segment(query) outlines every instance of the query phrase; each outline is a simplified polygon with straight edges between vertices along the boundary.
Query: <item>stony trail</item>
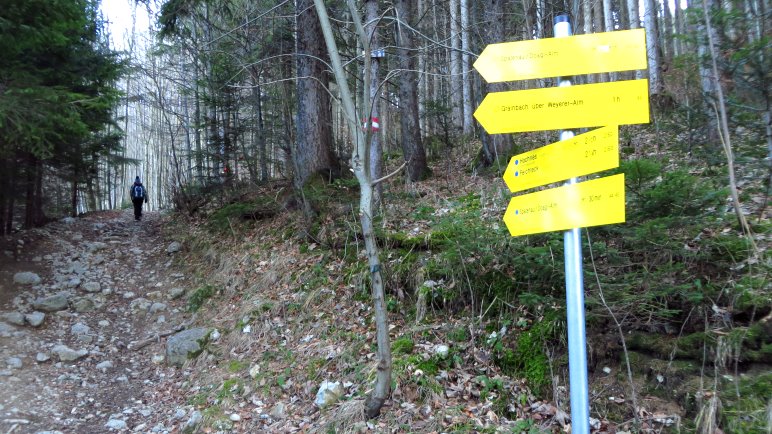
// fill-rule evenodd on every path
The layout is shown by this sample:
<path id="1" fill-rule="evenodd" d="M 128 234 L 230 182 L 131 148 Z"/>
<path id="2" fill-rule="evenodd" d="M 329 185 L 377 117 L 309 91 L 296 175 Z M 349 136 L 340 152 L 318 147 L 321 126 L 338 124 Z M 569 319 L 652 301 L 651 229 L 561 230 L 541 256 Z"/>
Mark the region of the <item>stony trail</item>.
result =
<path id="1" fill-rule="evenodd" d="M 187 420 L 189 412 L 176 406 L 173 380 L 180 372 L 164 365 L 164 339 L 152 339 L 157 335 L 166 336 L 188 321 L 181 296 L 187 285 L 185 275 L 172 269 L 173 246 L 163 239 L 160 228 L 161 217 L 156 213 L 146 213 L 142 222 L 135 222 L 130 211 L 96 213 L 80 218 L 68 218 L 31 231 L 25 231 L 3 241 L 0 259 L 0 433 L 173 432 Z"/>

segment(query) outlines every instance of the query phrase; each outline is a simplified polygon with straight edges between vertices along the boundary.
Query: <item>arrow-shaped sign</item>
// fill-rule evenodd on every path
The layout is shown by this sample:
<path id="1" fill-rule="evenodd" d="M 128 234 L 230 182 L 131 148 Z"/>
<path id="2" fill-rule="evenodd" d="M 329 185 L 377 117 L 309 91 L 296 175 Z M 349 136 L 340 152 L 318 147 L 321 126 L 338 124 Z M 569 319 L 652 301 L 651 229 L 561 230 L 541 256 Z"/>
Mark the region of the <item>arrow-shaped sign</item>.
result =
<path id="1" fill-rule="evenodd" d="M 558 87 L 494 93 L 488 94 L 473 115 L 489 134 L 511 133 L 532 131 L 580 128 L 613 125 L 649 123 L 648 80 L 643 79 L 563 87 Z"/>
<path id="2" fill-rule="evenodd" d="M 618 127 L 614 125 L 597 129 L 574 137 L 568 140 L 558 142 L 512 157 L 503 176 L 504 181 L 512 192 L 520 191 L 534 187 L 544 185 L 617 167 L 619 163 Z"/>
<path id="3" fill-rule="evenodd" d="M 512 198 L 506 211 L 503 219 L 512 236 L 516 236 L 554 231 L 625 222 L 624 174 L 611 176 L 523 195 Z"/>
<path id="4" fill-rule="evenodd" d="M 485 48 L 473 66 L 488 83 L 517 80 L 642 69 L 647 67 L 647 59 L 644 29 L 629 30 L 564 37 L 491 44 Z"/>

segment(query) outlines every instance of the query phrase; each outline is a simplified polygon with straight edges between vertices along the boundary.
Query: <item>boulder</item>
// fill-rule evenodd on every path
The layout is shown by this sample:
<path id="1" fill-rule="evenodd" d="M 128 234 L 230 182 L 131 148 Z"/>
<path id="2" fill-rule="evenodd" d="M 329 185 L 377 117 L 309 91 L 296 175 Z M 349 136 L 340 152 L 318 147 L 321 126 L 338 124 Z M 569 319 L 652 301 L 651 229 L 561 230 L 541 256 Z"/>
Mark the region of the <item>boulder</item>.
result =
<path id="1" fill-rule="evenodd" d="M 24 315 L 19 312 L 8 312 L 0 314 L 0 320 L 4 321 L 11 324 L 15 325 L 24 326 Z"/>
<path id="2" fill-rule="evenodd" d="M 22 285 L 35 285 L 40 283 L 41 279 L 36 273 L 30 272 L 21 272 L 15 273 L 13 279 L 14 283 Z"/>
<path id="3" fill-rule="evenodd" d="M 38 298 L 33 301 L 33 308 L 46 312 L 53 312 L 67 309 L 69 301 L 68 293 L 61 292 L 50 296 Z"/>
<path id="4" fill-rule="evenodd" d="M 195 358 L 203 349 L 209 336 L 209 329 L 201 327 L 182 331 L 172 336 L 167 340 L 166 349 L 166 360 L 169 365 L 177 366 L 181 366 L 190 358 Z"/>
<path id="5" fill-rule="evenodd" d="M 58 356 L 61 361 L 65 362 L 74 361 L 86 356 L 88 353 L 88 351 L 84 349 L 78 350 L 74 350 L 65 345 L 60 344 L 55 346 L 51 351 Z"/>

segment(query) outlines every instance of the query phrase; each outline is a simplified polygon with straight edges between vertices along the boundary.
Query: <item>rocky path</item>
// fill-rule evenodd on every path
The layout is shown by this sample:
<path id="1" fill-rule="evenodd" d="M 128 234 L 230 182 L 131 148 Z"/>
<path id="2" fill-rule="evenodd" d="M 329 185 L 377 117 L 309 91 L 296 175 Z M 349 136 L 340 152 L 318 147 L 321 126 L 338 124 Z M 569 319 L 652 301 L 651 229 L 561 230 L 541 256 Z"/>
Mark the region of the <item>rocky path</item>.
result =
<path id="1" fill-rule="evenodd" d="M 160 216 L 147 212 L 144 221 L 135 222 L 130 211 L 97 213 L 83 218 L 69 218 L 19 235 L 4 242 L 0 260 L 0 433 L 173 432 L 176 423 L 182 426 L 189 415 L 185 410 L 175 408 L 173 393 L 167 393 L 164 406 L 162 390 L 176 374 L 176 369 L 164 366 L 164 345 L 149 337 L 168 334 L 187 321 L 181 296 L 186 286 L 186 276 L 171 269 L 174 246 L 163 240 L 160 230 Z"/>

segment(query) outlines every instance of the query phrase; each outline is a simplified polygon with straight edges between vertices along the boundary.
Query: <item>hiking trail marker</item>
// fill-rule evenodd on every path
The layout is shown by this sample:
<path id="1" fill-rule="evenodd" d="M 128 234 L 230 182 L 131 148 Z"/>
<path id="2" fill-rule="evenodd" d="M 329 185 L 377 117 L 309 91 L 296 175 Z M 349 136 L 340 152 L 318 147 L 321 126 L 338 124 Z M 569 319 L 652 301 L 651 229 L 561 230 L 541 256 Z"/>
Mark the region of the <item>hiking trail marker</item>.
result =
<path id="1" fill-rule="evenodd" d="M 572 177 L 581 176 L 617 167 L 619 163 L 618 127 L 614 125 L 593 130 L 565 141 L 558 142 L 527 152 L 512 157 L 505 171 L 503 178 L 510 191 L 515 192 L 568 179 Z M 562 162 L 567 161 L 572 164 L 567 165 Z"/>
<path id="2" fill-rule="evenodd" d="M 508 133 L 618 125 L 649 123 L 648 80 L 643 79 L 581 85 L 566 87 L 556 87 L 515 91 L 490 93 L 484 99 L 473 115 L 489 134 Z"/>
<path id="3" fill-rule="evenodd" d="M 570 79 L 560 77 L 558 87 L 489 93 L 473 115 L 489 134 L 509 133 L 559 129 L 561 141 L 512 157 L 503 177 L 509 189 L 516 192 L 560 181 L 567 180 L 567 185 L 516 196 L 511 199 L 503 219 L 512 236 L 564 230 L 564 252 L 566 285 L 571 417 L 571 431 L 575 434 L 589 434 L 589 391 L 588 387 L 581 236 L 578 228 L 625 222 L 624 174 L 620 174 L 578 183 L 576 177 L 618 167 L 618 125 L 649 123 L 648 83 L 645 79 L 571 86 Z M 642 29 L 572 36 L 568 15 L 559 15 L 554 20 L 554 38 L 493 44 L 484 49 L 474 66 L 488 83 L 496 82 L 644 69 L 647 62 L 645 33 Z M 570 129 L 587 127 L 602 127 L 577 136 Z"/>

